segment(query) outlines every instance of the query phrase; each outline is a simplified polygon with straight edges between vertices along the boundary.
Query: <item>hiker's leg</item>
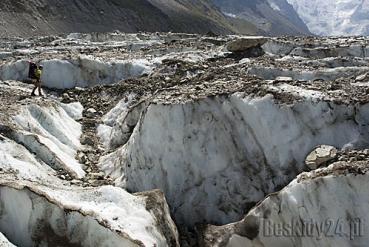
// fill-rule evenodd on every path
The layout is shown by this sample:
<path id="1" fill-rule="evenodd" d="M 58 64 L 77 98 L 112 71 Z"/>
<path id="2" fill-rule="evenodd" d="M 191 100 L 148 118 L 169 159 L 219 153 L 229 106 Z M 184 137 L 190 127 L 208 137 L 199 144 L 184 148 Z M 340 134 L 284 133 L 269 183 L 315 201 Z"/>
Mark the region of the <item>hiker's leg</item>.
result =
<path id="1" fill-rule="evenodd" d="M 35 92 L 37 88 L 37 86 L 35 86 L 31 94 L 33 97 L 35 94 Z"/>
<path id="2" fill-rule="evenodd" d="M 44 95 L 42 93 L 41 86 L 41 82 L 39 79 L 37 83 L 38 83 L 37 87 L 38 85 L 38 92 L 40 96 Z"/>
<path id="3" fill-rule="evenodd" d="M 37 85 L 35 81 L 33 81 L 34 86 L 33 90 L 31 94 L 33 97 L 35 94 L 35 92 L 37 88 Z"/>

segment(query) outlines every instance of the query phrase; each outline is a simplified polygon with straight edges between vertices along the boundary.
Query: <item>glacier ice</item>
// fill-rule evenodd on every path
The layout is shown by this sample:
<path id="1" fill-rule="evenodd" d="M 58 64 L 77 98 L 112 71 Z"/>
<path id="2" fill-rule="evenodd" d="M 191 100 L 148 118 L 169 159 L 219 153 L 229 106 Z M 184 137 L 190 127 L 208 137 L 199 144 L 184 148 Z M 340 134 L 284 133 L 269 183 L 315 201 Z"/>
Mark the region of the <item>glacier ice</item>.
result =
<path id="1" fill-rule="evenodd" d="M 158 215 L 154 215 L 146 209 L 148 201 L 143 197 L 131 195 L 121 189 L 107 186 L 107 187 L 79 189 L 54 185 L 43 186 L 24 182 L 6 182 L 0 184 L 0 229 L 11 241 L 20 246 L 33 246 L 37 245 L 52 246 L 69 246 L 75 244 L 82 246 L 165 246 L 171 242 L 176 244 L 176 231 L 172 232 L 172 236 L 165 236 L 157 225 Z"/>
<path id="2" fill-rule="evenodd" d="M 283 185 L 305 169 L 304 162 L 306 156 L 314 146 L 324 143 L 343 148 L 346 144 L 359 145 L 366 143 L 368 132 L 366 114 L 369 105 L 347 107 L 323 102 L 315 102 L 309 94 L 301 95 L 306 98 L 303 102 L 288 106 L 278 105 L 271 96 L 260 98 L 249 98 L 237 93 L 227 97 L 216 97 L 183 104 L 167 104 L 152 103 L 143 111 L 135 128 L 129 139 L 113 152 L 100 160 L 101 168 L 108 174 L 116 179 L 116 183 L 132 191 L 141 191 L 158 188 L 164 191 L 178 222 L 190 225 L 200 222 L 213 222 L 222 224 L 234 221 L 242 215 L 245 205 L 252 205 L 277 188 Z"/>
<path id="3" fill-rule="evenodd" d="M 101 61 L 97 58 L 86 56 L 81 56 L 76 59 L 69 60 L 63 59 L 54 59 L 41 61 L 41 63 L 44 67 L 44 71 L 41 78 L 43 85 L 50 88 L 61 89 L 80 87 L 89 87 L 101 84 L 110 84 L 115 83 L 121 80 L 139 76 L 145 73 L 150 73 L 152 69 L 152 64 L 148 61 L 144 59 L 136 59 L 123 61 L 121 60 Z M 13 63 L 11 62 L 4 64 L 0 66 L 0 80 L 12 80 L 25 81 L 28 77 L 28 66 L 29 62 L 25 60 L 21 60 Z"/>
<path id="4" fill-rule="evenodd" d="M 42 159 L 46 163 L 52 166 L 56 169 L 64 169 L 74 177 L 81 178 L 85 175 L 81 165 L 75 159 L 78 149 L 82 148 L 79 139 L 82 132 L 81 125 L 72 118 L 81 114 L 82 108 L 73 109 L 72 107 L 62 106 L 55 102 L 47 106 L 43 107 L 33 104 L 24 107 L 18 115 L 14 116 L 14 122 L 18 125 L 18 130 L 14 131 L 13 138 L 33 152 L 37 153 L 38 157 Z M 68 110 L 72 116 L 68 115 L 64 108 Z"/>
<path id="5" fill-rule="evenodd" d="M 15 247 L 15 245 L 13 245 L 13 244 L 9 242 L 7 238 L 5 238 L 5 237 L 0 231 L 0 246 L 5 247 Z"/>
<path id="6" fill-rule="evenodd" d="M 270 195 L 249 212 L 241 221 L 225 226 L 208 226 L 203 233 L 203 246 L 255 247 L 260 246 L 279 246 L 283 247 L 310 246 L 366 246 L 368 239 L 366 233 L 368 218 L 365 205 L 369 202 L 367 190 L 368 180 L 368 175 L 361 172 L 368 169 L 367 161 L 359 164 L 336 163 L 327 168 L 323 168 L 309 173 L 303 173 L 281 191 Z"/>

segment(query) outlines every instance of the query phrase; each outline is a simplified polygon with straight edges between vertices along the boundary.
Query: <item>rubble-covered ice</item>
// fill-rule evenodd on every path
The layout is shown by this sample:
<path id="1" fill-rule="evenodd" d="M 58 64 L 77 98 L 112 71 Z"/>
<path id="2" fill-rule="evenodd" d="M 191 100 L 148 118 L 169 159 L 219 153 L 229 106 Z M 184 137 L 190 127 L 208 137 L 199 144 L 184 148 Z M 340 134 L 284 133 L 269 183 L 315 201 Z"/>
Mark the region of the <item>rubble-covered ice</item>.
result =
<path id="1" fill-rule="evenodd" d="M 160 47 L 165 42 L 173 42 L 186 36 L 190 39 L 196 37 L 196 35 L 175 34 L 171 35 L 161 34 L 144 35 L 106 34 L 97 35 L 83 34 L 72 34 L 66 39 L 61 37 L 44 46 L 41 45 L 37 46 L 30 41 L 29 47 L 33 45 L 37 54 L 21 52 L 17 49 L 17 54 L 12 53 L 13 56 L 4 56 L 4 61 L 0 66 L 0 80 L 12 80 L 25 81 L 28 76 L 29 61 L 37 62 L 44 66 L 44 71 L 41 79 L 44 86 L 57 89 L 64 89 L 78 87 L 91 87 L 97 85 L 115 83 L 125 79 L 134 78 L 151 73 L 154 68 L 164 60 L 172 58 L 195 62 L 199 62 L 222 53 L 220 49 L 214 50 L 210 50 L 206 53 L 195 48 L 185 47 L 178 47 L 171 49 Z M 141 50 L 144 50 L 151 46 L 158 46 L 161 48 L 154 50 L 149 50 L 145 56 L 140 54 Z M 19 58 L 16 60 L 10 58 L 15 56 Z M 134 54 L 136 51 L 138 55 Z"/>
<path id="2" fill-rule="evenodd" d="M 295 80 L 305 81 L 322 80 L 334 80 L 343 77 L 357 76 L 362 74 L 368 71 L 369 67 L 341 67 L 325 69 L 318 70 L 314 71 L 310 70 L 294 70 L 274 68 L 263 67 L 250 67 L 248 73 L 259 76 L 267 80 L 271 80 L 275 79 L 280 76 L 291 77 Z"/>
<path id="3" fill-rule="evenodd" d="M 177 238 L 176 228 L 171 220 L 163 195 L 157 191 L 149 192 L 145 195 L 138 195 L 134 196 L 121 189 L 110 186 L 105 186 L 97 188 L 83 188 L 72 186 L 56 177 L 55 171 L 41 161 L 36 160 L 24 147 L 0 135 L 0 149 L 2 154 L 0 176 L 0 230 L 15 244 L 19 246 L 32 246 L 37 245 L 54 246 L 59 243 L 64 243 L 60 246 L 69 246 L 77 243 L 81 246 L 168 246 L 176 246 Z"/>
<path id="4" fill-rule="evenodd" d="M 155 33 L 156 34 L 76 34 L 48 37 L 0 40 L 0 55 L 4 53 L 0 65 L 0 113 L 0 230 L 9 241 L 20 246 L 180 246 L 264 246 L 322 246 L 324 242 L 333 246 L 362 245 L 364 240 L 330 239 L 322 238 L 310 242 L 300 236 L 283 239 L 263 238 L 252 224 L 262 218 L 259 211 L 279 221 L 307 215 L 314 219 L 344 215 L 347 223 L 349 218 L 366 218 L 364 191 L 367 167 L 369 140 L 368 54 L 369 40 L 365 37 L 324 38 L 320 37 L 289 37 L 263 38 L 254 44 L 247 41 L 256 37 L 218 36 Z M 43 90 L 47 97 L 30 97 L 33 86 L 26 81 L 29 60 L 44 63 Z M 328 147 L 335 152 L 310 157 L 320 147 Z M 241 47 L 231 52 L 225 47 L 238 41 Z M 271 199 L 286 200 L 291 204 L 276 204 Z M 323 168 L 338 161 L 342 162 L 328 168 Z M 17 204 L 23 210 L 15 210 Z M 300 173 L 317 168 L 309 173 Z"/>

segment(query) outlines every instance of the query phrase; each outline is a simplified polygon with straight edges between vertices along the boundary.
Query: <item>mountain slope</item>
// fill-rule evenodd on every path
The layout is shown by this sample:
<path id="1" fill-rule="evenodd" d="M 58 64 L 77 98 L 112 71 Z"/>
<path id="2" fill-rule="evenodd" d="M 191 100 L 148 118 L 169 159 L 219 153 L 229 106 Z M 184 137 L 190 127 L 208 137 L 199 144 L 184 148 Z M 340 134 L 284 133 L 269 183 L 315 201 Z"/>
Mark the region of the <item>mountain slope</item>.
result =
<path id="1" fill-rule="evenodd" d="M 240 24 L 242 25 L 235 25 L 232 19 L 228 18 L 218 10 L 210 0 L 147 0 L 162 11 L 168 16 L 174 30 L 179 30 L 185 32 L 192 32 L 201 33 L 210 31 L 217 33 L 236 33 L 255 34 L 260 31 L 252 24 L 245 21 Z"/>
<path id="2" fill-rule="evenodd" d="M 0 37 L 19 35 L 26 36 L 76 32 L 107 32 L 117 30 L 128 32 L 148 31 L 153 32 L 157 31 L 168 32 L 206 33 L 227 34 L 236 33 L 253 35 L 258 34 L 278 35 L 289 34 L 309 34 L 309 30 L 286 0 L 255 0 L 251 1 L 245 0 L 102 0 L 98 1 L 92 0 L 0 0 Z"/>
<path id="3" fill-rule="evenodd" d="M 288 0 L 289 3 L 293 5 L 296 10 L 312 32 L 319 35 L 369 35 L 369 17 L 368 13 L 369 9 L 369 0 L 329 0 L 325 1 L 315 0 Z"/>
<path id="4" fill-rule="evenodd" d="M 21 35 L 42 34 L 46 34 L 62 32 L 78 32 L 101 31 L 108 31 L 115 28 L 121 27 L 122 30 L 130 31 L 145 30 L 153 30 L 156 26 L 163 30 L 169 28 L 168 19 L 161 11 L 154 7 L 145 0 L 124 1 L 126 6 L 122 7 L 122 1 L 114 0 L 99 1 L 87 0 L 81 0 L 77 1 L 71 0 L 43 0 L 39 1 L 33 0 L 2 0 L 0 3 L 0 17 L 3 24 L 0 28 L 0 30 L 9 35 L 19 34 Z M 151 19 L 150 23 L 144 19 Z M 137 12 L 138 5 L 140 10 Z"/>
<path id="5" fill-rule="evenodd" d="M 126 32 L 151 31 L 166 31 L 203 33 L 212 32 L 220 34 L 227 34 L 241 31 L 207 0 L 194 1 L 190 0 L 101 0 L 99 1 L 91 0 L 2 0 L 0 3 L 0 32 L 2 36 L 19 35 L 30 36 L 28 35 L 63 33 L 76 32 L 97 32 L 118 30 Z M 246 22 L 242 23 L 243 31 L 250 34 L 254 34 L 258 31 L 252 24 Z"/>
<path id="6" fill-rule="evenodd" d="M 310 34 L 309 30 L 300 18 L 291 5 L 284 0 L 255 0 L 251 1 L 247 0 L 212 0 L 225 14 L 247 20 L 255 25 L 266 33 L 272 35 L 279 35 L 288 34 L 292 35 L 299 34 Z"/>

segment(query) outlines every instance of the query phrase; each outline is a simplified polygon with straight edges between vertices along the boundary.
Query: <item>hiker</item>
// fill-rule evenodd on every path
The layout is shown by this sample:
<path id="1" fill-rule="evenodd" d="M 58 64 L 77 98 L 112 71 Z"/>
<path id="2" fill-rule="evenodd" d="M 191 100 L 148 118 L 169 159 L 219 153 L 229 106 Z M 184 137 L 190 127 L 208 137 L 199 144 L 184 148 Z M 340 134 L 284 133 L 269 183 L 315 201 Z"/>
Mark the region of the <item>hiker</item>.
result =
<path id="1" fill-rule="evenodd" d="M 40 65 L 35 68 L 34 72 L 31 78 L 32 78 L 35 86 L 33 90 L 31 95 L 34 96 L 35 96 L 35 92 L 38 87 L 38 92 L 40 96 L 43 96 L 41 89 L 41 79 L 43 67 L 44 66 Z"/>

